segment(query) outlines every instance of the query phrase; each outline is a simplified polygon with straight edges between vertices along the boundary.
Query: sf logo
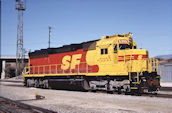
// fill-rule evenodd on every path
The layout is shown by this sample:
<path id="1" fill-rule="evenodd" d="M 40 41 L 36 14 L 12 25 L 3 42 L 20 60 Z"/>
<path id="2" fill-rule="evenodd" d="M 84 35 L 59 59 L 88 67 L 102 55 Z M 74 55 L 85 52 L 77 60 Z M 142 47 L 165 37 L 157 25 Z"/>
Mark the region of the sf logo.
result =
<path id="1" fill-rule="evenodd" d="M 69 67 L 71 68 L 69 69 L 75 69 L 76 65 L 79 65 L 80 63 L 82 54 L 75 54 L 71 56 L 69 55 L 67 55 L 63 57 L 62 62 L 61 69 L 65 70 L 70 68 Z"/>

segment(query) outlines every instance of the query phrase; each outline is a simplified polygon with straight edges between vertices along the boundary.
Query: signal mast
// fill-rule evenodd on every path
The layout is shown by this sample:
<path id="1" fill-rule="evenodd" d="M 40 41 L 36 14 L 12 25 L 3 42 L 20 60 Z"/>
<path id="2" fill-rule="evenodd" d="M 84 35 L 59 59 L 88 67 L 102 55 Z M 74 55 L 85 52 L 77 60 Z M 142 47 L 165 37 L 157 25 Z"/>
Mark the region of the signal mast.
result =
<path id="1" fill-rule="evenodd" d="M 18 12 L 18 18 L 17 33 L 17 40 L 16 55 L 16 76 L 20 75 L 22 72 L 24 64 L 24 56 L 23 41 L 23 10 L 24 12 L 26 8 L 25 5 L 26 7 L 25 2 L 26 4 L 25 0 L 16 0 L 16 9 Z"/>

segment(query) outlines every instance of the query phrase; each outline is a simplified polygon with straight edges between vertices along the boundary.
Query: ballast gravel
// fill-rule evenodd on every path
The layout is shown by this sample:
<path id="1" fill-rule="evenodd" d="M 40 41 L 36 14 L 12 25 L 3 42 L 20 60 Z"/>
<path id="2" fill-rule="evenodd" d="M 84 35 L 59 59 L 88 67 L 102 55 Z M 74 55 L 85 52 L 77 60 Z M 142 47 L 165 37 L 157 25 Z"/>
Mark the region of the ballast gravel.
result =
<path id="1" fill-rule="evenodd" d="M 14 83 L 0 82 L 0 96 L 1 96 L 22 102 L 28 104 L 36 106 L 55 111 L 59 113 L 139 113 L 171 113 L 172 111 L 172 99 L 164 98 L 151 97 L 137 96 L 125 95 L 113 94 L 99 93 L 87 92 L 75 91 L 59 90 L 43 89 L 35 88 L 21 87 L 22 83 Z M 44 99 L 36 100 L 35 97 L 35 93 L 37 94 L 45 97 Z"/>

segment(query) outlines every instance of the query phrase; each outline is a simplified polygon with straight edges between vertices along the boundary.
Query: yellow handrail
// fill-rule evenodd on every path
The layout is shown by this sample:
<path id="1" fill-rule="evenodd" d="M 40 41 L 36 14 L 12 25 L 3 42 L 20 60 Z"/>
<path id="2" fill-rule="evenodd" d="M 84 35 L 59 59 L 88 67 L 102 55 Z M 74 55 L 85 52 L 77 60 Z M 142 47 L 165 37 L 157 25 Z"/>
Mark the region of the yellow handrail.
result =
<path id="1" fill-rule="evenodd" d="M 25 67 L 23 72 L 25 73 L 23 74 L 50 74 L 54 73 L 52 74 L 60 72 L 65 73 L 66 70 L 58 69 L 58 66 L 60 66 L 63 64 L 52 64 L 50 65 L 32 66 Z M 87 63 L 86 62 L 82 62 L 78 65 L 77 64 L 77 68 L 72 71 L 72 69 L 68 69 L 69 72 L 80 74 L 78 73 L 88 73 L 90 68 L 89 67 Z M 83 71 L 83 67 L 78 66 L 83 64 L 84 64 L 86 66 L 84 70 L 84 72 L 79 72 L 82 71 Z"/>
<path id="2" fill-rule="evenodd" d="M 31 66 L 25 67 L 23 72 L 27 75 L 28 74 L 53 74 L 64 73 L 68 73 L 65 71 L 67 71 L 71 73 L 78 73 L 76 74 L 83 73 L 93 73 L 91 67 L 85 62 L 81 62 L 78 66 L 77 64 L 77 68 L 73 70 L 73 69 L 64 70 L 60 68 L 62 64 L 55 64 L 47 65 Z M 149 60 L 148 58 L 146 59 L 148 63 L 148 72 L 159 71 L 160 75 L 161 75 L 161 72 L 159 66 L 159 61 L 156 59 L 150 58 Z M 130 73 L 132 72 L 132 66 L 133 60 L 132 62 L 132 57 L 130 54 L 129 61 L 131 61 L 127 64 L 126 65 L 128 66 L 128 70 L 125 71 L 128 71 Z M 140 70 L 141 74 L 144 70 L 147 70 L 147 68 L 145 68 Z M 109 65 L 108 63 L 107 66 L 114 66 L 113 64 Z M 144 59 L 143 61 L 145 61 Z M 130 78 L 130 74 L 129 75 Z"/>
<path id="3" fill-rule="evenodd" d="M 155 68 L 156 67 L 155 62 L 155 58 L 153 58 L 153 71 L 155 72 L 156 71 Z"/>

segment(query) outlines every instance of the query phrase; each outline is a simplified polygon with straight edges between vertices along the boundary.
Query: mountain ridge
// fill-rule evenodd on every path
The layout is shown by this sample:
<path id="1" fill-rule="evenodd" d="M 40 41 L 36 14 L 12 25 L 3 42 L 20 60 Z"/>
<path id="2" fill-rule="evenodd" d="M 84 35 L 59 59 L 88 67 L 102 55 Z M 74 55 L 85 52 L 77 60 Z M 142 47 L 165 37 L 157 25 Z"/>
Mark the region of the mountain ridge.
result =
<path id="1" fill-rule="evenodd" d="M 167 54 L 169 55 L 161 55 L 155 56 L 155 58 L 164 59 L 164 60 L 171 59 L 172 59 L 172 54 Z"/>

